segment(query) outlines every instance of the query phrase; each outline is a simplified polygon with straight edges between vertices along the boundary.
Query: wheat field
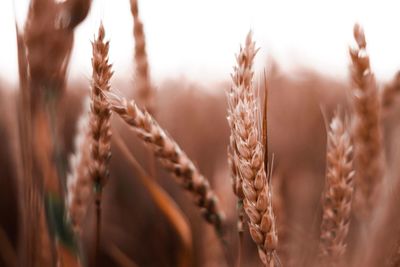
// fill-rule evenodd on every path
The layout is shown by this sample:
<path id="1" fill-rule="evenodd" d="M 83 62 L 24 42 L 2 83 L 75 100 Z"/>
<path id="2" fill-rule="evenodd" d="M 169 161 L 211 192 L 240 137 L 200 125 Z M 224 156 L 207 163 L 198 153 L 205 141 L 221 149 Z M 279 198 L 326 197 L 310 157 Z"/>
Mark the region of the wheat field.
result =
<path id="1" fill-rule="evenodd" d="M 207 87 L 189 79 L 172 79 L 157 83 L 151 74 L 145 25 L 142 20 L 138 0 L 129 0 L 132 21 L 130 37 L 134 39 L 131 77 L 117 81 L 109 53 L 114 44 L 101 21 L 90 39 L 92 51 L 85 60 L 91 62 L 91 75 L 88 80 L 67 80 L 76 29 L 88 17 L 92 0 L 31 0 L 25 24 L 21 27 L 16 23 L 19 84 L 15 91 L 0 83 L 0 135 L 3 141 L 0 151 L 0 267 L 163 266 L 224 266 L 247 267 L 319 266 L 354 267 L 400 266 L 400 211 L 396 207 L 400 200 L 399 153 L 400 71 L 388 83 L 377 80 L 370 60 L 368 30 L 355 23 L 353 30 L 353 43 L 348 49 L 348 79 L 336 79 L 304 68 L 288 76 L 273 59 L 267 60 L 262 68 L 256 68 L 254 62 L 262 49 L 250 30 L 232 56 L 232 66 L 219 83 Z"/>

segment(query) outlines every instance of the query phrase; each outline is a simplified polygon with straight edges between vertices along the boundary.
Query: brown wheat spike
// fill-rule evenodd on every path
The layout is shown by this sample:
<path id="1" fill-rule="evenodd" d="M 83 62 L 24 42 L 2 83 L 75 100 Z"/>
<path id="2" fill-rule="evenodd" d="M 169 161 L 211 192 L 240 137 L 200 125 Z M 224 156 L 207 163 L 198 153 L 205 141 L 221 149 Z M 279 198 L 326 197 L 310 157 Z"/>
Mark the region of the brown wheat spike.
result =
<path id="1" fill-rule="evenodd" d="M 384 173 L 384 165 L 381 135 L 380 116 L 380 110 L 377 86 L 375 79 L 370 66 L 370 60 L 366 50 L 366 42 L 363 29 L 357 24 L 354 27 L 354 37 L 357 43 L 357 47 L 349 49 L 352 62 L 351 68 L 352 86 L 352 96 L 355 116 L 354 127 L 352 130 L 352 136 L 354 139 L 355 152 L 354 157 L 356 173 L 355 181 L 356 183 L 355 202 L 359 215 L 368 217 L 376 200 L 377 196 Z"/>
<path id="2" fill-rule="evenodd" d="M 92 44 L 93 51 L 92 66 L 93 67 L 91 93 L 91 106 L 90 129 L 91 142 L 90 143 L 90 162 L 89 173 L 94 185 L 96 210 L 96 254 L 99 252 L 101 225 L 101 206 L 102 190 L 108 179 L 109 173 L 108 163 L 111 156 L 111 136 L 110 121 L 111 111 L 104 97 L 104 92 L 110 91 L 110 80 L 113 74 L 111 66 L 108 62 L 108 58 L 109 42 L 104 42 L 105 32 L 102 23 L 99 28 L 97 39 Z M 98 257 L 95 255 L 94 260 Z"/>
<path id="3" fill-rule="evenodd" d="M 276 250 L 278 241 L 275 223 L 275 218 L 272 208 L 272 200 L 271 185 L 267 179 L 264 163 L 265 151 L 262 143 L 261 128 L 261 117 L 259 103 L 255 98 L 252 85 L 253 73 L 252 67 L 254 58 L 257 52 L 250 32 L 247 36 L 245 47 L 240 49 L 240 51 L 236 58 L 238 64 L 234 68 L 234 72 L 232 78 L 233 83 L 227 93 L 228 105 L 228 122 L 231 129 L 230 148 L 230 157 L 234 167 L 233 172 L 234 176 L 234 190 L 238 197 L 243 199 L 244 209 L 249 219 L 249 227 L 250 233 L 255 243 L 257 244 L 260 257 L 265 266 L 279 264 L 275 262 L 276 254 Z"/>
<path id="4" fill-rule="evenodd" d="M 129 101 L 124 98 L 112 93 L 106 94 L 112 110 L 120 116 L 127 124 L 131 126 L 138 136 L 149 148 L 159 160 L 164 168 L 176 177 L 185 190 L 187 190 L 194 198 L 196 203 L 200 208 L 206 221 L 212 224 L 215 228 L 218 234 L 222 235 L 223 227 L 224 213 L 220 208 L 218 198 L 211 188 L 209 182 L 198 170 L 189 158 L 180 148 L 176 143 L 159 125 L 149 113 L 140 109 L 133 100 Z"/>
<path id="5" fill-rule="evenodd" d="M 355 173 L 353 169 L 353 159 L 352 161 L 353 148 L 350 135 L 347 129 L 346 123 L 341 120 L 339 113 L 337 113 L 332 120 L 329 128 L 327 150 L 327 168 L 325 184 L 325 188 L 322 199 L 322 207 L 323 206 L 321 227 L 319 251 L 321 261 L 326 266 L 337 266 L 345 252 L 346 248 L 345 241 L 348 233 L 351 213 L 351 207 L 353 191 L 353 178 Z"/>
<path id="6" fill-rule="evenodd" d="M 111 155 L 110 148 L 110 141 L 111 137 L 110 122 L 111 111 L 108 106 L 103 93 L 110 90 L 110 80 L 113 74 L 111 66 L 108 62 L 108 58 L 109 42 L 104 42 L 105 32 L 103 25 L 101 23 L 99 30 L 97 39 L 92 43 L 93 51 L 92 65 L 93 69 L 91 97 L 90 133 L 92 140 L 90 151 L 90 155 L 93 161 L 90 168 L 90 174 L 94 183 L 99 191 L 96 193 L 101 193 L 101 190 L 107 181 L 109 175 L 108 164 Z"/>
<path id="7" fill-rule="evenodd" d="M 153 88 L 151 85 L 149 74 L 149 66 L 147 54 L 146 49 L 146 40 L 142 22 L 139 16 L 139 9 L 137 0 L 131 0 L 131 12 L 133 17 L 134 23 L 134 28 L 133 32 L 135 40 L 135 52 L 136 76 L 136 84 L 139 97 L 140 100 L 148 112 L 152 113 L 154 106 L 154 93 Z"/>
<path id="8" fill-rule="evenodd" d="M 81 234 L 81 230 L 82 222 L 86 214 L 93 191 L 93 184 L 90 178 L 88 166 L 90 162 L 89 157 L 89 138 L 90 138 L 88 130 L 89 121 L 88 110 L 85 110 L 78 122 L 77 133 L 74 141 L 75 153 L 71 156 L 69 161 L 71 170 L 67 177 L 67 203 L 69 219 L 76 234 Z"/>

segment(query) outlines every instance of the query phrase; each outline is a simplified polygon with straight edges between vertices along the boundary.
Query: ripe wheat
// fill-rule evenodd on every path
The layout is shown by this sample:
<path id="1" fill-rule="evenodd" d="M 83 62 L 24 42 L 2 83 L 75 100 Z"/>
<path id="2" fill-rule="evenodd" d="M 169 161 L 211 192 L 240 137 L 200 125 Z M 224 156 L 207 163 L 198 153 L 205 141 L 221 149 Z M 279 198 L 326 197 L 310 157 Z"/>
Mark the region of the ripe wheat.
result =
<path id="1" fill-rule="evenodd" d="M 260 257 L 263 263 L 268 266 L 275 262 L 278 239 L 275 223 L 275 217 L 272 208 L 272 194 L 270 181 L 267 177 L 264 163 L 265 149 L 262 143 L 260 115 L 260 110 L 257 99 L 255 98 L 252 83 L 254 73 L 252 68 L 253 64 L 253 60 L 257 52 L 250 32 L 246 39 L 245 47 L 240 49 L 236 59 L 237 61 L 232 78 L 233 83 L 227 93 L 228 103 L 228 120 L 231 131 L 229 154 L 232 168 L 233 177 L 234 191 L 239 198 L 243 198 L 244 209 L 249 219 L 249 230 L 253 240 L 257 244 Z"/>

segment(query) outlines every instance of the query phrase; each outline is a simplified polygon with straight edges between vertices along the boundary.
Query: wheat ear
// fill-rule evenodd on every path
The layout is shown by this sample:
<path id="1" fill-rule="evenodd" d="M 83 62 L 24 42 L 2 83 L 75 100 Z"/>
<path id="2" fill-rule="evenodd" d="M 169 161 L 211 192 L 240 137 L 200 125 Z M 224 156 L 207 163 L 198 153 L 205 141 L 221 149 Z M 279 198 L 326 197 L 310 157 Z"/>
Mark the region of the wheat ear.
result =
<path id="1" fill-rule="evenodd" d="M 146 49 L 146 41 L 143 24 L 139 15 L 139 9 L 137 0 L 131 0 L 131 11 L 133 18 L 134 23 L 134 27 L 133 31 L 135 42 L 135 52 L 134 56 L 136 67 L 136 83 L 137 89 L 139 96 L 140 101 L 142 101 L 146 110 L 152 113 L 154 106 L 154 92 L 150 80 L 148 59 Z"/>
<path id="2" fill-rule="evenodd" d="M 106 94 L 112 110 L 120 116 L 127 124 L 131 126 L 141 140 L 150 148 L 161 163 L 163 167 L 177 178 L 185 190 L 187 190 L 194 198 L 196 203 L 201 209 L 205 219 L 215 227 L 217 233 L 222 234 L 222 230 L 224 215 L 218 204 L 219 200 L 211 188 L 209 182 L 198 170 L 189 158 L 180 148 L 177 144 L 159 125 L 152 117 L 149 113 L 140 109 L 133 100 L 129 101 L 112 93 Z"/>
<path id="3" fill-rule="evenodd" d="M 377 86 L 374 76 L 371 69 L 369 56 L 366 51 L 366 42 L 363 29 L 357 23 L 354 27 L 354 37 L 358 46 L 349 50 L 352 62 L 351 68 L 352 88 L 352 95 L 354 110 L 354 127 L 352 131 L 352 137 L 354 138 L 355 154 L 354 153 L 355 168 L 357 173 L 355 177 L 356 186 L 355 199 L 354 199 L 359 215 L 368 217 L 376 200 L 377 196 L 384 173 L 384 166 L 382 142 L 381 137 L 380 114 L 380 110 Z"/>
<path id="4" fill-rule="evenodd" d="M 67 175 L 67 201 L 68 213 L 74 232 L 80 236 L 81 233 L 82 222 L 87 212 L 91 197 L 92 199 L 93 185 L 92 180 L 90 179 L 88 166 L 90 162 L 89 153 L 89 144 L 90 138 L 88 130 L 89 121 L 88 110 L 85 109 L 83 114 L 79 119 L 77 127 L 77 134 L 74 141 L 75 153 L 69 159 L 71 172 Z"/>
<path id="5" fill-rule="evenodd" d="M 96 210 L 96 254 L 99 250 L 101 227 L 101 207 L 102 191 L 109 177 L 109 172 L 108 163 L 111 156 L 111 136 L 110 121 L 111 111 L 104 97 L 104 92 L 110 91 L 110 80 L 113 74 L 111 66 L 108 62 L 108 58 L 109 42 L 104 42 L 105 32 L 102 23 L 99 28 L 97 39 L 92 43 L 93 53 L 92 64 L 93 70 L 91 92 L 91 106 L 90 129 L 91 142 L 90 143 L 90 159 L 91 157 L 89 172 L 91 178 L 94 185 Z M 95 255 L 95 259 L 98 257 Z"/>
<path id="6" fill-rule="evenodd" d="M 257 245 L 260 257 L 265 266 L 279 264 L 275 260 L 278 240 L 275 222 L 275 218 L 272 208 L 272 200 L 271 185 L 267 177 L 264 162 L 265 153 L 261 138 L 261 119 L 259 103 L 254 95 L 254 90 L 252 85 L 253 73 L 252 67 L 254 58 L 257 52 L 250 32 L 246 39 L 245 47 L 240 49 L 240 51 L 236 58 L 237 64 L 234 68 L 234 72 L 232 76 L 232 85 L 227 93 L 228 105 L 228 121 L 231 129 L 230 148 L 230 157 L 233 162 L 234 169 L 232 169 L 234 176 L 234 191 L 239 198 L 243 198 L 244 209 L 249 219 L 249 228 L 252 238 Z"/>
<path id="7" fill-rule="evenodd" d="M 112 67 L 108 62 L 108 58 L 109 42 L 104 42 L 105 32 L 103 25 L 101 23 L 99 30 L 97 39 L 92 43 L 93 53 L 92 63 L 93 71 L 92 77 L 91 96 L 90 130 L 91 142 L 90 155 L 93 161 L 93 163 L 90 169 L 90 174 L 97 189 L 101 190 L 107 181 L 109 176 L 108 163 L 111 155 L 110 142 L 111 137 L 110 122 L 111 111 L 104 97 L 104 92 L 110 91 L 110 80 L 113 74 L 111 67 Z"/>
<path id="8" fill-rule="evenodd" d="M 322 199 L 323 206 L 320 239 L 319 252 L 321 261 L 326 266 L 337 266 L 345 253 L 346 247 L 345 243 L 349 228 L 351 212 L 352 197 L 354 188 L 353 183 L 354 172 L 352 158 L 353 152 L 353 148 L 350 135 L 347 130 L 347 125 L 341 119 L 338 112 L 332 120 L 329 127 L 327 150 L 327 169 L 325 183 L 325 188 Z"/>

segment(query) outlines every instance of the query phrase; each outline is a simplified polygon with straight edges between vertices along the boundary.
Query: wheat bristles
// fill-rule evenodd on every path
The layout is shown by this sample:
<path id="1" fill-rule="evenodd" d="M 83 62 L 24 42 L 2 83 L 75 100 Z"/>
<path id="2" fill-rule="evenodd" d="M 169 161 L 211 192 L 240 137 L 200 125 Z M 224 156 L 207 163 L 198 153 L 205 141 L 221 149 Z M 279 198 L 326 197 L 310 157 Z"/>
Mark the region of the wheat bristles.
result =
<path id="1" fill-rule="evenodd" d="M 350 135 L 348 132 L 346 123 L 341 120 L 339 114 L 336 114 L 332 120 L 329 128 L 327 150 L 327 169 L 322 204 L 323 207 L 322 216 L 319 251 L 321 262 L 326 266 L 337 266 L 341 261 L 346 249 L 346 239 L 349 229 L 353 189 L 353 178 L 355 173 L 353 169 L 353 164 L 352 160 L 353 148 Z"/>
<path id="2" fill-rule="evenodd" d="M 352 86 L 352 96 L 355 116 L 354 127 L 352 130 L 352 135 L 355 149 L 354 160 L 356 172 L 355 180 L 356 184 L 355 199 L 354 199 L 358 214 L 364 217 L 370 214 L 378 196 L 377 196 L 384 174 L 384 165 L 381 128 L 380 123 L 380 108 L 376 81 L 371 69 L 369 56 L 366 51 L 366 42 L 363 29 L 357 24 L 354 27 L 354 37 L 357 43 L 357 47 L 349 49 L 352 62 L 351 68 Z"/>
<path id="3" fill-rule="evenodd" d="M 112 93 L 108 93 L 107 96 L 111 109 L 121 117 L 127 124 L 131 126 L 141 140 L 150 148 L 161 163 L 163 167 L 177 178 L 184 189 L 188 191 L 195 199 L 195 203 L 200 207 L 205 219 L 215 227 L 217 233 L 222 234 L 223 227 L 224 213 L 220 208 L 218 198 L 211 188 L 209 182 L 198 170 L 186 154 L 182 151 L 178 145 L 158 124 L 149 113 L 140 109 L 133 100 L 129 101 Z"/>
<path id="4" fill-rule="evenodd" d="M 258 106 L 259 102 L 255 98 L 252 85 L 253 73 L 252 67 L 254 58 L 257 52 L 250 32 L 246 39 L 245 47 L 240 49 L 240 51 L 236 58 L 238 65 L 234 67 L 234 72 L 232 76 L 232 85 L 227 93 L 228 105 L 228 122 L 231 130 L 230 147 L 230 154 L 229 158 L 234 162 L 235 169 L 233 171 L 234 184 L 241 184 L 242 196 L 238 185 L 234 186 L 235 192 L 239 198 L 243 197 L 244 209 L 249 219 L 249 230 L 253 240 L 257 244 L 260 257 L 264 265 L 268 266 L 278 264 L 275 260 L 278 240 L 275 222 L 275 218 L 272 208 L 272 195 L 270 182 L 267 178 L 264 162 L 265 153 L 261 138 L 260 110 Z"/>

